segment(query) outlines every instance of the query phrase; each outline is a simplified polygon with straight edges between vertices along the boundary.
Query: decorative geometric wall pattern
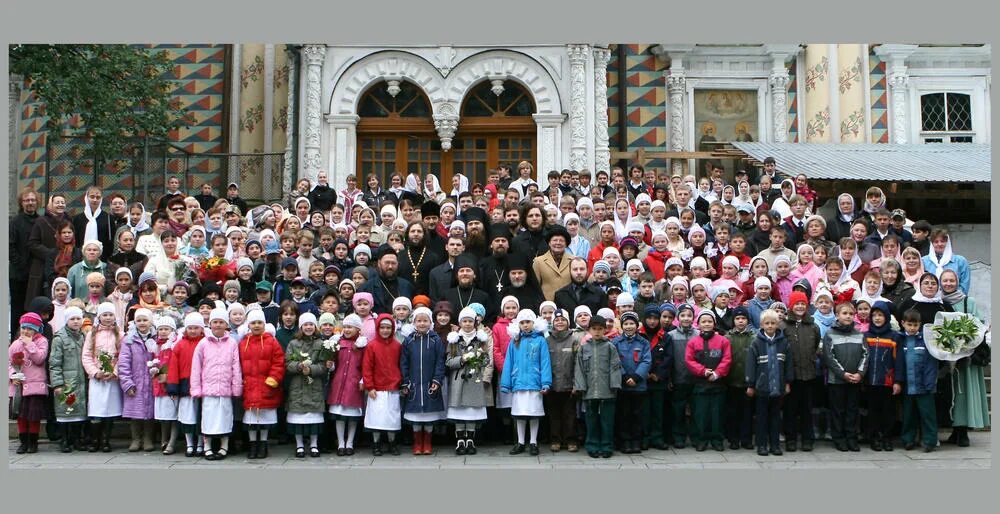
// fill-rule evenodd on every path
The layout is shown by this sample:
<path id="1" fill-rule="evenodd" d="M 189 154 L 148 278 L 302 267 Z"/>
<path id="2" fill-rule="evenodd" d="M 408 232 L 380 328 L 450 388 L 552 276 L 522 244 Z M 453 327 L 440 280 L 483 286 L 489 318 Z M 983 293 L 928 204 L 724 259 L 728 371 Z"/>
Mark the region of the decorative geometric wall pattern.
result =
<path id="1" fill-rule="evenodd" d="M 614 152 L 621 146 L 619 129 L 618 125 L 619 121 L 619 110 L 620 100 L 618 78 L 618 73 L 620 65 L 618 57 L 618 47 L 621 45 L 610 45 L 611 57 L 607 66 L 608 108 L 608 124 L 609 146 Z"/>
<path id="2" fill-rule="evenodd" d="M 795 143 L 799 142 L 798 127 L 797 104 L 797 60 L 792 59 L 789 69 L 789 77 L 787 102 L 788 104 L 788 116 L 787 120 L 788 126 L 788 134 L 787 141 Z"/>
<path id="3" fill-rule="evenodd" d="M 652 44 L 625 44 L 625 57 L 626 83 L 624 87 L 624 95 L 619 95 L 620 101 L 624 102 L 624 112 L 627 119 L 626 126 L 625 143 L 629 151 L 644 148 L 651 151 L 666 151 L 666 91 L 664 75 L 665 64 L 648 51 Z M 666 162 L 662 159 L 655 159 L 647 163 L 648 167 L 666 167 Z"/>
<path id="4" fill-rule="evenodd" d="M 174 62 L 169 77 L 177 84 L 173 94 L 192 116 L 194 121 L 191 127 L 170 131 L 168 138 L 192 153 L 223 152 L 223 118 L 225 62 L 225 44 L 164 44 L 159 45 L 138 45 L 151 51 L 166 51 L 169 59 Z M 21 140 L 19 160 L 19 187 L 32 187 L 45 193 L 46 132 L 44 106 L 31 91 L 24 89 L 21 96 Z M 76 160 L 67 154 L 73 148 L 71 144 L 55 146 L 49 160 L 52 165 L 49 175 L 50 189 L 69 193 L 68 202 L 71 210 L 75 212 L 82 201 L 83 189 L 94 181 L 93 170 L 82 169 L 72 164 Z M 196 189 L 203 181 L 209 181 L 219 188 L 218 159 L 191 159 L 187 188 Z M 99 184 L 107 193 L 119 190 L 130 198 L 133 185 L 131 173 L 119 174 L 109 167 L 99 173 Z M 167 162 L 167 172 L 181 172 L 180 159 Z M 67 129 L 79 126 L 79 119 L 74 116 L 67 125 Z M 162 188 L 162 177 L 157 177 L 156 186 Z"/>
<path id="5" fill-rule="evenodd" d="M 887 91 L 886 68 L 885 62 L 881 61 L 872 48 L 869 54 L 869 68 L 871 88 L 871 120 L 872 124 L 871 137 L 872 143 L 889 143 L 889 137 L 887 121 Z"/>

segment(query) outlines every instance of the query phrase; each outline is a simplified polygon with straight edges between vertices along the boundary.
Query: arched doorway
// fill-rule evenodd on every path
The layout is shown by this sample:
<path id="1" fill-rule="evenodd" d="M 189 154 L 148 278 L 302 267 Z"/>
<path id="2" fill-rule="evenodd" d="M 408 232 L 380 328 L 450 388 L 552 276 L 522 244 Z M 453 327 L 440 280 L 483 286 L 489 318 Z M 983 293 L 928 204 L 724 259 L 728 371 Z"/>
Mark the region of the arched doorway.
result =
<path id="1" fill-rule="evenodd" d="M 384 83 L 377 83 L 364 92 L 358 104 L 357 145 L 357 171 L 360 185 L 369 174 L 376 174 L 386 185 L 392 173 L 418 173 L 422 178 L 431 173 L 439 176 L 444 191 L 451 191 L 451 180 L 454 173 L 463 173 L 474 183 L 486 184 L 488 171 L 503 163 L 514 165 L 523 159 L 536 164 L 536 124 L 532 117 L 536 107 L 531 94 L 515 81 L 505 81 L 501 94 L 496 94 L 490 81 L 485 81 L 471 89 L 463 100 L 460 112 L 459 125 L 450 151 L 444 152 L 434 126 L 430 102 L 419 86 L 403 80 L 396 95 L 391 95 Z"/>
<path id="2" fill-rule="evenodd" d="M 536 124 L 531 115 L 535 112 L 535 105 L 530 93 L 518 83 L 508 80 L 503 83 L 503 89 L 498 95 L 490 81 L 484 81 L 470 90 L 462 102 L 459 126 L 452 143 L 452 172 L 465 174 L 472 183 L 486 184 L 487 170 L 494 169 L 501 163 L 509 164 L 514 170 L 518 161 L 527 160 L 535 166 Z"/>

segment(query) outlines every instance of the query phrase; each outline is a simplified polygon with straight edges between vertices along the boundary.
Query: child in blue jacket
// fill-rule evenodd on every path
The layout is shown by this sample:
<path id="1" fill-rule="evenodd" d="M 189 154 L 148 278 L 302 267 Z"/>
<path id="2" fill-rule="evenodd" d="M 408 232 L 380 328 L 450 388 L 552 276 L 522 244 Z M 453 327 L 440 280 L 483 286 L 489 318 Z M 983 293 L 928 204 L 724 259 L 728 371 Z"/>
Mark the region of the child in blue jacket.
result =
<path id="1" fill-rule="evenodd" d="M 868 411 L 866 430 L 872 451 L 892 451 L 891 431 L 895 422 L 896 407 L 892 397 L 899 392 L 893 387 L 897 378 L 896 362 L 901 344 L 900 335 L 890 327 L 891 311 L 890 303 L 877 300 L 871 308 L 869 330 L 864 333 L 865 342 L 868 347 L 868 362 L 865 380 L 865 394 Z"/>
<path id="2" fill-rule="evenodd" d="M 921 330 L 921 315 L 915 310 L 911 309 L 904 312 L 902 318 L 903 331 L 901 347 L 897 353 L 897 380 L 893 387 L 894 394 L 904 393 L 903 410 L 902 441 L 906 450 L 910 450 L 916 447 L 917 423 L 919 422 L 921 433 L 921 441 L 924 452 L 932 452 L 938 443 L 937 419 L 935 402 L 938 367 L 938 361 L 927 351 Z"/>
<path id="3" fill-rule="evenodd" d="M 612 340 L 622 361 L 622 386 L 616 408 L 617 417 L 616 424 L 620 435 L 622 452 L 628 454 L 641 453 L 642 430 L 643 424 L 642 407 L 647 391 L 647 381 L 652 362 L 651 350 L 649 341 L 638 334 L 639 322 L 639 315 L 632 310 L 622 314 L 620 318 L 623 334 Z"/>
<path id="4" fill-rule="evenodd" d="M 529 454 L 535 456 L 539 454 L 537 439 L 540 419 L 545 415 L 542 396 L 547 393 L 552 384 L 552 371 L 548 345 L 544 335 L 548 323 L 542 318 L 537 318 L 530 309 L 522 309 L 512 323 L 508 325 L 508 334 L 512 337 L 507 350 L 501 377 L 500 390 L 505 393 L 513 393 L 511 401 L 511 416 L 516 419 L 518 441 L 510 451 L 511 456 L 525 452 L 526 429 L 530 423 Z"/>
<path id="5" fill-rule="evenodd" d="M 790 346 L 783 332 L 778 330 L 779 322 L 777 313 L 772 310 L 765 310 L 760 317 L 761 328 L 747 350 L 745 372 L 745 378 L 747 385 L 747 396 L 755 398 L 756 423 L 756 443 L 758 455 L 765 456 L 769 450 L 772 455 L 781 456 L 783 453 L 780 447 L 779 434 L 781 426 L 781 409 L 783 397 L 790 392 L 794 373 L 794 368 Z"/>

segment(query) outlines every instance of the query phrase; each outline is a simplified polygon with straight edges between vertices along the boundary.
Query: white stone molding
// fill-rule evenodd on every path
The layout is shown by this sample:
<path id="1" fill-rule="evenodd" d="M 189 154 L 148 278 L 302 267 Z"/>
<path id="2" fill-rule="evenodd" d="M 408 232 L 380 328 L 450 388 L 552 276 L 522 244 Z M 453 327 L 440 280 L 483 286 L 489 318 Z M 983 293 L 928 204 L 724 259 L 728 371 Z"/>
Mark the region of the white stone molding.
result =
<path id="1" fill-rule="evenodd" d="M 303 176 L 313 181 L 322 167 L 321 158 L 321 143 L 322 89 L 322 68 L 326 52 L 326 45 L 306 45 L 302 51 L 306 66 L 305 124 L 304 131 Z"/>
<path id="2" fill-rule="evenodd" d="M 242 69 L 242 45 L 237 43 L 232 45 L 232 53 L 231 69 L 235 71 L 229 94 L 229 152 L 239 152 L 240 146 L 240 107 L 241 85 L 240 76 Z M 226 183 L 238 182 L 239 174 L 238 167 L 229 166 L 226 176 Z"/>
<path id="3" fill-rule="evenodd" d="M 551 170 L 562 168 L 562 127 L 567 117 L 565 114 L 535 114 L 531 117 L 536 121 L 538 146 L 536 172 L 535 180 L 543 184 L 545 175 Z"/>
<path id="4" fill-rule="evenodd" d="M 787 89 L 790 79 L 786 62 L 795 58 L 801 48 L 797 45 L 765 45 L 765 49 L 772 58 L 772 66 L 768 78 L 771 96 L 772 142 L 783 143 L 787 141 L 788 130 L 787 125 Z"/>
<path id="5" fill-rule="evenodd" d="M 606 48 L 595 48 L 593 52 L 594 58 L 594 80 L 595 86 L 594 93 L 595 107 L 594 111 L 595 117 L 595 171 L 610 172 L 610 153 L 608 129 L 608 110 L 607 65 L 611 57 L 611 51 Z"/>
<path id="6" fill-rule="evenodd" d="M 338 190 L 346 186 L 346 176 L 354 174 L 356 166 L 356 127 L 361 117 L 355 115 L 326 115 L 325 120 L 329 126 L 328 139 L 331 150 L 328 154 L 328 165 L 329 180 Z"/>
<path id="7" fill-rule="evenodd" d="M 572 44 L 567 46 L 570 66 L 570 168 L 574 170 L 580 170 L 585 168 L 587 159 L 586 152 L 587 145 L 586 136 L 586 97 L 587 93 L 586 78 L 586 64 L 590 48 L 587 44 Z"/>
<path id="8" fill-rule="evenodd" d="M 887 62 L 887 82 L 890 86 L 891 100 L 890 108 L 891 130 L 891 142 L 898 144 L 908 144 L 908 131 L 909 133 L 907 114 L 908 109 L 907 102 L 909 83 L 909 78 L 906 63 L 906 59 L 917 50 L 917 45 L 885 44 L 877 47 L 874 52 L 883 60 Z"/>
<path id="9" fill-rule="evenodd" d="M 286 145 L 284 153 L 284 166 L 282 178 L 282 191 L 290 191 L 292 186 L 293 168 L 293 159 L 294 151 L 293 147 L 297 139 L 296 135 L 295 110 L 297 91 L 297 75 L 295 67 L 296 61 L 296 57 L 292 51 L 290 45 L 286 45 L 287 62 L 289 66 L 287 104 L 288 106 L 286 118 L 287 122 L 286 139 Z"/>
<path id="10" fill-rule="evenodd" d="M 433 115 L 434 125 L 441 142 L 442 151 L 450 151 L 452 141 L 458 126 L 459 117 L 457 108 L 452 103 L 446 103 L 441 105 L 436 109 L 438 113 Z"/>
<path id="11" fill-rule="evenodd" d="M 440 46 L 437 51 L 435 58 L 437 63 L 436 67 L 440 72 L 442 76 L 446 77 L 452 69 L 452 65 L 457 54 L 456 50 L 450 46 Z"/>
<path id="12" fill-rule="evenodd" d="M 459 106 L 470 90 L 484 80 L 513 80 L 523 86 L 533 95 L 537 114 L 563 113 L 558 88 L 554 80 L 541 64 L 531 57 L 521 53 L 507 50 L 491 50 L 472 55 L 456 65 L 446 79 L 442 100 Z M 432 103 L 438 103 L 432 98 Z"/>
<path id="13" fill-rule="evenodd" d="M 438 69 L 422 58 L 414 54 L 398 51 L 389 51 L 372 54 L 354 63 L 342 74 L 335 87 L 331 96 L 329 114 L 357 114 L 358 104 L 362 95 L 369 87 L 378 82 L 406 80 L 418 86 L 430 100 L 432 107 L 445 102 L 444 89 L 445 80 Z"/>

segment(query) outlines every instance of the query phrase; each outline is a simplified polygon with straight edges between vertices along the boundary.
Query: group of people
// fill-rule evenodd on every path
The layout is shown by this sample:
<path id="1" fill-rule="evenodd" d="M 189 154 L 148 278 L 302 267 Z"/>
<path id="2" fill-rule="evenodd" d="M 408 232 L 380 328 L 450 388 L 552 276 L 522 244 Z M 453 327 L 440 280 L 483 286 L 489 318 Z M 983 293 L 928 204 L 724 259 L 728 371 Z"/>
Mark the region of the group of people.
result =
<path id="1" fill-rule="evenodd" d="M 415 455 L 432 454 L 432 439 L 453 438 L 456 455 L 475 454 L 481 440 L 514 441 L 510 454 L 538 454 L 542 426 L 552 452 L 586 450 L 594 459 L 655 448 L 754 449 L 761 455 L 811 449 L 828 435 L 839 451 L 859 451 L 862 441 L 876 451 L 938 447 L 938 426 L 952 425 L 950 443 L 969 445 L 968 430 L 989 426 L 983 369 L 989 362 L 988 348 L 956 363 L 940 363 L 927 352 L 922 330 L 941 310 L 979 315 L 968 290 L 972 279 L 968 261 L 954 251 L 948 231 L 890 208 L 880 188 L 870 187 L 860 202 L 847 192 L 836 197 L 833 215 L 821 216 L 821 201 L 804 176 L 780 180 L 770 158 L 753 184 L 744 170 L 729 185 L 718 167 L 700 179 L 634 166 L 603 171 L 551 171 L 540 185 L 530 162 L 490 170 L 485 185 L 456 174 L 447 193 L 435 175 L 391 174 L 387 190 L 373 174 L 360 190 L 353 175 L 338 192 L 321 170 L 315 184 L 303 178 L 285 201 L 250 207 L 231 183 L 224 198 L 216 198 L 209 183 L 189 197 L 174 176 L 155 205 L 132 202 L 116 192 L 106 202 L 99 187 L 89 188 L 75 217 L 58 190 L 44 198 L 32 189 L 19 193 L 19 213 L 10 220 L 12 333 L 9 398 L 20 436 L 18 453 L 37 452 L 41 420 L 62 451 L 110 451 L 114 420 L 128 420 L 131 451 L 178 451 L 216 461 L 246 447 L 248 459 L 266 458 L 273 439 L 294 440 L 295 456 L 353 455 L 358 428 L 371 433 L 371 452 L 398 454 L 404 437 Z"/>

